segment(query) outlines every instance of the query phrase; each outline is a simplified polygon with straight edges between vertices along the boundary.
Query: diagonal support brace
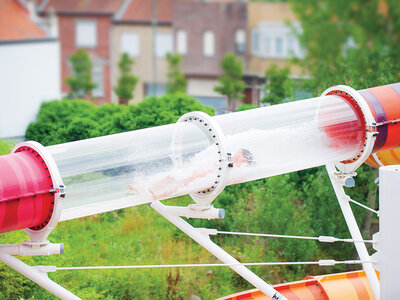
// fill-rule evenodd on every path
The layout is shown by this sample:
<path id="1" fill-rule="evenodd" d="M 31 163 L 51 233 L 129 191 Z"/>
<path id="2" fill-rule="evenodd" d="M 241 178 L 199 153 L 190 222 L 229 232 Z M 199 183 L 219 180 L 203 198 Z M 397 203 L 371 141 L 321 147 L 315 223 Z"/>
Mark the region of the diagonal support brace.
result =
<path id="1" fill-rule="evenodd" d="M 9 254 L 4 253 L 0 253 L 0 260 L 11 268 L 15 270 L 44 288 L 58 297 L 62 299 L 67 299 L 78 300 L 81 299 L 66 289 L 50 279 L 47 275 L 47 271 L 51 269 L 47 269 L 29 266 L 20 260 Z"/>
<path id="2" fill-rule="evenodd" d="M 199 229 L 192 226 L 180 217 L 175 214 L 170 213 L 170 207 L 166 206 L 158 201 L 154 201 L 149 205 L 155 210 L 173 224 L 219 259 L 226 264 L 235 264 L 229 267 L 254 286 L 259 289 L 265 294 L 271 298 L 277 300 L 287 300 L 287 298 L 282 295 L 271 286 L 243 265 L 215 243 L 211 241 L 207 232 L 202 229 Z"/>
<path id="3" fill-rule="evenodd" d="M 371 263 L 365 263 L 365 262 L 371 260 L 364 242 L 360 231 L 353 213 L 349 201 L 349 196 L 344 192 L 343 184 L 337 174 L 334 164 L 331 164 L 326 166 L 327 171 L 337 198 L 344 217 L 348 228 L 350 233 L 353 240 L 355 240 L 354 244 L 357 251 L 359 257 L 361 261 L 364 261 L 364 263 L 362 264 L 374 295 L 376 300 L 380 300 L 380 284 L 376 273 Z"/>

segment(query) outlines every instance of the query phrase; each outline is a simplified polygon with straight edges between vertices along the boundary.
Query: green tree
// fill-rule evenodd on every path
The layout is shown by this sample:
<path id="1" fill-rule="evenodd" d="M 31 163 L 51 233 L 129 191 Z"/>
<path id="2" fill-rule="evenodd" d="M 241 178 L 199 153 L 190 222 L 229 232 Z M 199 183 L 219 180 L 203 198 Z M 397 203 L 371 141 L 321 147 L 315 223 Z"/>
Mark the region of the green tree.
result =
<path id="1" fill-rule="evenodd" d="M 306 50 L 304 60 L 298 62 L 311 74 L 311 79 L 306 81 L 306 86 L 316 95 L 320 95 L 326 88 L 339 84 L 345 84 L 357 89 L 362 89 L 400 81 L 400 67 L 398 63 L 400 56 L 400 8 L 396 0 L 372 0 L 363 2 L 356 0 L 339 0 L 335 1 L 323 0 L 313 1 L 309 0 L 303 1 L 290 0 L 293 9 L 302 25 L 302 31 L 299 35 L 301 44 Z M 344 235 L 348 232 L 337 206 L 335 197 L 329 184 L 325 170 L 321 169 L 308 177 L 306 186 L 308 191 L 308 196 L 305 201 L 321 220 L 317 220 L 313 223 L 317 233 L 326 235 L 335 234 Z M 375 208 L 377 187 L 373 182 L 377 172 L 365 165 L 357 170 L 356 187 L 348 191 L 352 197 L 370 207 Z M 365 239 L 370 239 L 372 232 L 372 213 L 363 211 L 355 206 L 354 211 L 362 232 Z M 343 245 L 334 247 L 320 246 L 324 250 L 348 258 L 354 250 Z M 335 202 L 325 201 L 321 200 L 331 199 Z"/>
<path id="2" fill-rule="evenodd" d="M 330 86 L 340 84 L 347 84 L 356 89 L 360 89 L 400 81 L 400 67 L 398 63 L 400 59 L 400 51 L 398 51 L 400 44 L 400 7 L 397 0 L 372 0 L 364 2 L 357 0 L 342 0 L 332 1 L 326 0 L 310 1 L 300 1 L 290 0 L 293 9 L 302 25 L 302 32 L 299 36 L 301 42 L 306 51 L 305 60 L 299 63 L 311 73 L 312 77 L 308 83 L 308 87 L 317 95 Z"/>
<path id="3" fill-rule="evenodd" d="M 89 56 L 87 52 L 83 50 L 78 50 L 77 52 L 70 56 L 69 60 L 71 64 L 72 70 L 72 75 L 65 80 L 69 86 L 71 91 L 69 95 L 70 98 L 84 98 L 87 96 L 91 96 L 91 92 L 96 86 L 96 84 L 92 82 L 92 76 L 91 72 L 92 68 L 92 63 Z"/>
<path id="4" fill-rule="evenodd" d="M 236 57 L 233 53 L 227 53 L 221 62 L 221 68 L 225 74 L 218 78 L 220 85 L 214 87 L 214 90 L 227 97 L 229 109 L 234 109 L 233 104 L 233 99 L 239 99 L 244 97 L 243 93 L 245 85 L 244 81 L 242 80 L 243 76 L 243 64 L 240 58 Z"/>
<path id="5" fill-rule="evenodd" d="M 114 89 L 115 93 L 118 95 L 120 104 L 128 104 L 129 100 L 134 98 L 133 92 L 135 88 L 138 81 L 137 77 L 131 74 L 132 65 L 136 62 L 129 57 L 128 53 L 123 53 L 120 60 L 118 65 L 120 70 L 120 76 L 118 80 L 118 85 Z"/>
<path id="6" fill-rule="evenodd" d="M 272 105 L 282 103 L 285 99 L 289 99 L 293 97 L 293 89 L 294 85 L 293 80 L 289 78 L 290 72 L 289 68 L 278 69 L 277 65 L 274 64 L 266 71 L 265 76 L 266 80 L 266 84 L 264 88 L 265 95 L 261 102 L 268 103 Z"/>
<path id="7" fill-rule="evenodd" d="M 168 94 L 185 93 L 186 91 L 187 82 L 184 75 L 181 70 L 181 66 L 182 56 L 178 54 L 174 54 L 168 53 L 167 56 L 168 65 L 167 84 L 166 88 Z"/>

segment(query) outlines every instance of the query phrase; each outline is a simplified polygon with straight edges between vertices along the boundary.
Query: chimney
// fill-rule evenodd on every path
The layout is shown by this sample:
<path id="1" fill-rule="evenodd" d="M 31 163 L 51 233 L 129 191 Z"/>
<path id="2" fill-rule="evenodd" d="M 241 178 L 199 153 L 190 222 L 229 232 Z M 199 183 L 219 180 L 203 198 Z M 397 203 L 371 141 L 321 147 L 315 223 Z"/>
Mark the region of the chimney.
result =
<path id="1" fill-rule="evenodd" d="M 38 18 L 38 17 L 36 13 L 35 3 L 34 0 L 25 0 L 25 5 L 27 9 L 29 12 L 30 17 L 32 21 L 36 22 Z"/>
<path id="2" fill-rule="evenodd" d="M 48 11 L 48 32 L 50 36 L 50 37 L 57 38 L 59 29 L 58 26 L 58 20 L 56 12 L 54 8 L 49 8 Z"/>

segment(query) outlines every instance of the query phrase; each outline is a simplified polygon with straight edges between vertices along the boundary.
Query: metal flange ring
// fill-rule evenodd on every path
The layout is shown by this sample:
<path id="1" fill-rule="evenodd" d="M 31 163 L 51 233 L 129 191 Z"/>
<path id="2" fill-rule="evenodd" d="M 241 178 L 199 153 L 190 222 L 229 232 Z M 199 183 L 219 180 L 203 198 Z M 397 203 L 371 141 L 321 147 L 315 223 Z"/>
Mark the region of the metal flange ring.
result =
<path id="1" fill-rule="evenodd" d="M 33 227 L 24 229 L 33 242 L 41 241 L 45 241 L 47 237 L 56 226 L 58 223 L 61 215 L 63 203 L 63 199 L 65 196 L 64 189 L 65 189 L 63 181 L 57 166 L 51 154 L 47 150 L 46 148 L 39 143 L 34 141 L 29 141 L 25 142 L 22 142 L 16 145 L 11 152 L 12 153 L 19 152 L 21 148 L 29 148 L 37 152 L 43 160 L 47 167 L 53 183 L 54 205 L 51 214 L 47 223 L 43 228 L 34 229 Z"/>
<path id="2" fill-rule="evenodd" d="M 329 88 L 323 92 L 321 96 L 333 95 L 339 97 L 343 99 L 350 105 L 357 110 L 361 112 L 365 126 L 365 132 L 366 132 L 362 150 L 360 152 L 356 157 L 347 159 L 347 160 L 335 163 L 336 168 L 343 173 L 350 174 L 354 172 L 358 167 L 366 161 L 371 154 L 374 146 L 377 134 L 376 127 L 376 121 L 371 111 L 367 102 L 364 98 L 359 92 L 348 86 L 344 85 L 340 85 Z"/>
<path id="3" fill-rule="evenodd" d="M 185 114 L 178 119 L 177 123 L 190 123 L 200 128 L 208 137 L 211 142 L 211 145 L 215 145 L 217 150 L 218 160 L 216 167 L 217 169 L 216 177 L 214 179 L 214 184 L 203 190 L 190 194 L 191 198 L 195 201 L 198 206 L 203 207 L 209 207 L 211 203 L 223 190 L 226 184 L 229 174 L 229 170 L 232 166 L 230 155 L 227 151 L 226 146 L 224 133 L 216 121 L 207 114 L 203 112 L 196 111 Z M 177 166 L 182 166 L 183 164 L 181 149 L 181 137 L 176 130 L 174 135 L 172 147 L 173 156 L 172 159 Z"/>

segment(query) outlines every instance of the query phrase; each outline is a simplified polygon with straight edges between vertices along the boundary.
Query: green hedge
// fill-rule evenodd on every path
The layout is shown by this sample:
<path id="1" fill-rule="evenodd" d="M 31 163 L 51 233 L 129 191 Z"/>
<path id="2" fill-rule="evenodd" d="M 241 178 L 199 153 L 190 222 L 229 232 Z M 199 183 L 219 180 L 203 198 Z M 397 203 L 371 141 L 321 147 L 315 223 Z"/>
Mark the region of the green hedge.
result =
<path id="1" fill-rule="evenodd" d="M 51 145 L 99 136 L 156 126 L 173 123 L 183 114 L 192 111 L 203 111 L 211 115 L 215 115 L 213 108 L 203 105 L 195 99 L 183 94 L 176 95 L 166 95 L 162 97 L 150 97 L 135 105 L 121 106 L 123 105 L 107 104 L 98 106 L 83 100 L 69 100 L 53 101 L 42 104 L 36 122 L 31 123 L 26 130 L 26 139 L 38 141 L 44 145 Z"/>

